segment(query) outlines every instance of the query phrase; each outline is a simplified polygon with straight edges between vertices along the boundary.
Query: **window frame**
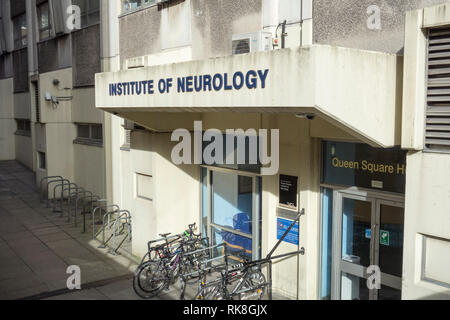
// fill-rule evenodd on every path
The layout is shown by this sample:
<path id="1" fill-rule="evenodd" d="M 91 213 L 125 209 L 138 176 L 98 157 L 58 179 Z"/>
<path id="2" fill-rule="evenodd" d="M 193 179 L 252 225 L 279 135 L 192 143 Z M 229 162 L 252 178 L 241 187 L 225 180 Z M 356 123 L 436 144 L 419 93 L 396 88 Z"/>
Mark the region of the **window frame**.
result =
<path id="1" fill-rule="evenodd" d="M 77 136 L 75 140 L 72 142 L 75 144 L 87 145 L 92 146 L 103 147 L 103 139 L 104 141 L 103 132 L 103 124 L 91 123 L 75 123 L 77 131 Z M 84 136 L 80 136 L 80 127 L 83 126 L 87 126 L 88 128 L 88 137 Z M 101 132 L 101 138 L 94 137 L 94 129 L 99 129 L 101 130 L 96 132 Z"/>
<path id="2" fill-rule="evenodd" d="M 17 129 L 14 134 L 16 135 L 28 137 L 31 137 L 31 120 L 27 119 L 20 119 L 16 118 L 15 121 L 16 121 Z"/>
<path id="3" fill-rule="evenodd" d="M 100 0 L 73 0 L 72 3 L 74 5 L 79 5 L 80 9 L 81 9 L 82 5 L 81 7 L 78 3 L 83 2 L 85 10 L 80 12 L 80 20 L 81 24 L 80 29 L 82 29 L 90 27 L 94 25 L 100 24 Z M 96 21 L 92 22 L 90 20 L 90 15 L 97 13 L 98 13 L 98 18 Z M 96 1 L 99 3 L 98 4 L 97 8 L 93 9 L 92 6 L 92 1 Z M 86 21 L 84 25 L 83 21 Z"/>
<path id="4" fill-rule="evenodd" d="M 12 19 L 13 25 L 14 50 L 19 50 L 24 48 L 27 47 L 28 43 L 28 28 L 26 16 L 26 12 L 17 16 Z M 25 31 L 25 36 L 21 31 L 19 37 L 18 27 L 17 23 L 20 23 L 20 30 L 21 30 L 25 27 L 26 33 Z"/>
<path id="5" fill-rule="evenodd" d="M 36 6 L 36 11 L 38 28 L 39 38 L 39 42 L 44 41 L 50 39 L 54 37 L 54 33 L 53 29 L 52 18 L 51 10 L 49 1 L 46 1 Z M 47 27 L 42 28 L 41 23 L 41 19 L 42 15 L 40 10 L 45 6 L 47 7 L 48 19 L 48 23 Z M 48 36 L 43 38 L 42 34 L 48 31 Z"/>
<path id="6" fill-rule="evenodd" d="M 130 3 L 132 1 L 126 0 L 121 0 L 121 16 L 136 12 L 150 7 L 158 5 L 157 1 L 155 0 L 140 0 L 141 2 L 141 4 L 133 8 L 129 7 L 130 8 L 126 9 L 125 4 L 126 2 Z M 147 1 L 144 3 L 142 2 Z"/>

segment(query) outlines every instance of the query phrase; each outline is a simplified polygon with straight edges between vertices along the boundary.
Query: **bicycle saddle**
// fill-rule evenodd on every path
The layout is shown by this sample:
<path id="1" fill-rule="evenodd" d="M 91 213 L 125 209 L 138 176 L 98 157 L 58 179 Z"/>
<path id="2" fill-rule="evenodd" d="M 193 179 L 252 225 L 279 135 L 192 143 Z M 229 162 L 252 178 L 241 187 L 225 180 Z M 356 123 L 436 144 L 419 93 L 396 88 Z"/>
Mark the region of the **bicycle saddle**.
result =
<path id="1" fill-rule="evenodd" d="M 163 238 L 165 238 L 171 234 L 172 233 L 166 233 L 162 234 L 158 234 Z"/>

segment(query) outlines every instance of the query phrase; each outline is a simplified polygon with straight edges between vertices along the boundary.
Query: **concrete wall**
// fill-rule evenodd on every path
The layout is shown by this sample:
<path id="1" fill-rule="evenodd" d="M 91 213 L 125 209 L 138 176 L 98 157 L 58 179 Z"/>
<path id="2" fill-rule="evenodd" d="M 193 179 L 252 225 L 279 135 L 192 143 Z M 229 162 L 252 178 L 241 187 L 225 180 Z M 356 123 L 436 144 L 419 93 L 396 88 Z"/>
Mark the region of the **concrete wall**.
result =
<path id="1" fill-rule="evenodd" d="M 15 159 L 20 162 L 31 170 L 33 169 L 33 165 L 32 138 L 27 136 L 15 135 Z"/>
<path id="2" fill-rule="evenodd" d="M 0 160 L 13 160 L 15 157 L 15 140 L 14 133 L 16 130 L 16 123 L 14 119 L 14 113 L 13 86 L 13 80 L 11 78 L 7 79 L 0 80 L 0 149 Z"/>
<path id="3" fill-rule="evenodd" d="M 59 105 L 54 105 L 50 102 L 45 100 L 46 92 L 49 92 L 52 96 L 59 97 L 66 97 L 72 95 L 72 69 L 70 68 L 60 70 L 46 73 L 42 73 L 39 75 L 40 95 L 41 122 L 46 123 L 67 123 L 71 122 L 72 109 L 72 101 L 60 101 Z M 54 78 L 60 81 L 59 85 L 55 86 L 53 83 Z"/>
<path id="4" fill-rule="evenodd" d="M 313 0 L 313 19 L 314 23 L 313 34 L 313 42 L 316 43 L 363 49 L 402 54 L 404 45 L 405 19 L 406 12 L 412 10 L 447 2 L 446 0 L 419 0 L 415 1 L 403 0 L 394 1 L 380 0 L 343 0 L 339 1 L 329 0 Z M 373 11 L 367 11 L 370 6 L 378 6 L 380 15 L 380 29 L 368 29 L 368 22 L 374 15 Z"/>
<path id="5" fill-rule="evenodd" d="M 450 155 L 446 153 L 433 153 L 421 151 L 424 147 L 426 96 L 425 80 L 426 60 L 426 37 L 424 33 L 425 28 L 440 26 L 450 26 L 450 3 L 438 6 L 409 12 L 406 17 L 405 72 L 403 114 L 402 147 L 419 151 L 411 151 L 407 158 L 406 196 L 405 203 L 405 232 L 403 270 L 403 289 L 402 293 L 404 299 L 450 299 L 450 280 L 449 276 L 450 264 L 450 188 L 448 182 L 450 178 Z"/>
<path id="6" fill-rule="evenodd" d="M 123 208 L 130 208 L 133 216 L 133 254 L 142 257 L 147 251 L 147 242 L 158 237 L 159 233 L 171 232 L 175 233 L 184 231 L 188 224 L 195 222 L 199 223 L 199 177 L 200 171 L 197 166 L 177 166 L 172 163 L 170 157 L 172 148 L 175 144 L 170 141 L 170 134 L 152 134 L 148 132 L 135 132 L 133 135 L 131 155 L 131 170 L 124 173 L 122 190 L 133 190 L 132 206 Z M 153 191 L 154 195 L 152 200 L 145 199 L 138 196 L 136 186 L 136 174 L 146 175 L 153 184 Z"/>
<path id="7" fill-rule="evenodd" d="M 61 176 L 74 182 L 74 148 L 73 141 L 76 137 L 76 127 L 70 123 L 48 123 L 46 126 L 46 139 L 47 151 L 46 155 L 47 161 L 47 172 L 48 176 Z"/>
<path id="8" fill-rule="evenodd" d="M 233 34 L 258 31 L 262 30 L 262 0 L 230 0 L 226 1 L 216 0 L 188 0 L 177 2 L 159 11 L 156 5 L 137 12 L 125 15 L 120 18 L 120 53 L 122 64 L 127 59 L 156 53 L 165 50 L 183 46 L 192 46 L 193 52 L 193 59 L 203 59 L 211 57 L 231 55 L 231 40 Z M 143 30 L 137 33 L 136 30 Z"/>
<path id="9" fill-rule="evenodd" d="M 105 196 L 105 176 L 104 153 L 103 148 L 77 144 L 73 144 L 73 164 L 74 182 L 104 199 Z"/>
<path id="10" fill-rule="evenodd" d="M 450 181 L 450 163 L 448 154 L 434 154 L 418 152 L 408 154 L 407 161 L 405 223 L 404 257 L 403 264 L 403 285 L 402 298 L 407 299 L 450 299 L 450 281 L 449 277 L 450 263 L 450 217 L 450 194 L 448 182 Z M 436 243 L 434 252 L 433 241 Z"/>

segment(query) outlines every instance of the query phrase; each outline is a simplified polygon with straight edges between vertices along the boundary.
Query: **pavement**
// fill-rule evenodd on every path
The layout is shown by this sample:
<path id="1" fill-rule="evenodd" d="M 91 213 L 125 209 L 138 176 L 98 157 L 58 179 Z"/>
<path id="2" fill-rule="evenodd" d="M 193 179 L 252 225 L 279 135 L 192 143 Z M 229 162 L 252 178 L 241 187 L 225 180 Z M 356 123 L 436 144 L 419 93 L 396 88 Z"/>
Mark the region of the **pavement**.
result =
<path id="1" fill-rule="evenodd" d="M 41 197 L 37 190 L 34 173 L 16 161 L 0 161 L 0 300 L 30 299 L 37 300 L 140 300 L 133 290 L 132 281 L 139 259 L 131 255 L 131 242 L 126 244 L 119 255 L 115 256 L 108 253 L 108 248 L 104 249 L 98 248 L 101 242 L 93 239 L 89 220 L 86 234 L 81 232 L 81 220 L 76 228 L 72 222 L 67 222 L 67 212 L 61 217 L 60 213 L 53 212 L 53 208 L 47 208 L 46 201 L 41 201 Z M 78 266 L 81 271 L 81 290 L 69 290 L 66 285 L 71 274 L 66 273 L 69 266 Z M 152 300 L 179 300 L 179 286 L 177 282 Z M 197 291 L 197 283 L 193 281 L 187 285 L 185 296 L 187 300 L 193 299 Z M 274 294 L 274 299 L 280 300 L 285 298 Z"/>
<path id="2" fill-rule="evenodd" d="M 79 266 L 81 271 L 81 286 L 107 279 L 121 279 L 124 290 L 128 286 L 132 291 L 128 290 L 130 297 L 137 298 L 132 289 L 131 282 L 122 278 L 130 278 L 137 266 L 136 259 L 131 259 L 126 255 L 114 256 L 108 253 L 106 249 L 98 249 L 100 243 L 96 240 L 92 240 L 92 232 L 82 233 L 80 227 L 75 228 L 72 223 L 67 223 L 67 216 L 61 218 L 59 213 L 55 213 L 42 202 L 36 188 L 34 173 L 15 161 L 0 161 L 0 299 L 6 300 L 25 298 L 43 294 L 47 294 L 67 289 L 67 280 L 70 275 L 66 273 L 68 267 L 74 265 Z M 125 293 L 112 294 L 108 290 L 112 286 L 106 286 L 104 298 L 125 297 Z M 80 295 L 83 290 L 73 296 L 89 298 L 98 297 L 89 291 Z"/>

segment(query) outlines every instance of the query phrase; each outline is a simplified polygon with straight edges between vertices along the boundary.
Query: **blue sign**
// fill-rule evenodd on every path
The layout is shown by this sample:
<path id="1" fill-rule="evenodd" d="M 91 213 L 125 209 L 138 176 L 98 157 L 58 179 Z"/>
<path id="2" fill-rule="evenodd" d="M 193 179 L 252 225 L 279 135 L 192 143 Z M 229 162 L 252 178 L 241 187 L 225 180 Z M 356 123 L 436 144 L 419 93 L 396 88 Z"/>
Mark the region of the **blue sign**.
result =
<path id="1" fill-rule="evenodd" d="M 178 93 L 204 92 L 213 91 L 224 91 L 239 90 L 243 88 L 252 89 L 265 88 L 269 72 L 269 68 L 264 70 L 250 70 L 244 73 L 240 71 L 232 73 L 223 73 L 196 75 L 175 78 L 164 78 L 156 80 L 152 79 L 140 81 L 134 81 L 114 83 L 109 84 L 109 96 L 117 96 L 152 95 L 156 93 L 163 94 L 168 94 L 175 90 Z"/>
<path id="2" fill-rule="evenodd" d="M 365 238 L 370 239 L 371 239 L 371 229 L 366 229 L 365 232 Z"/>
<path id="3" fill-rule="evenodd" d="M 295 224 L 287 235 L 283 241 L 289 243 L 296 245 L 299 245 L 299 224 L 297 221 Z M 280 218 L 277 218 L 277 239 L 280 240 L 293 221 Z"/>

